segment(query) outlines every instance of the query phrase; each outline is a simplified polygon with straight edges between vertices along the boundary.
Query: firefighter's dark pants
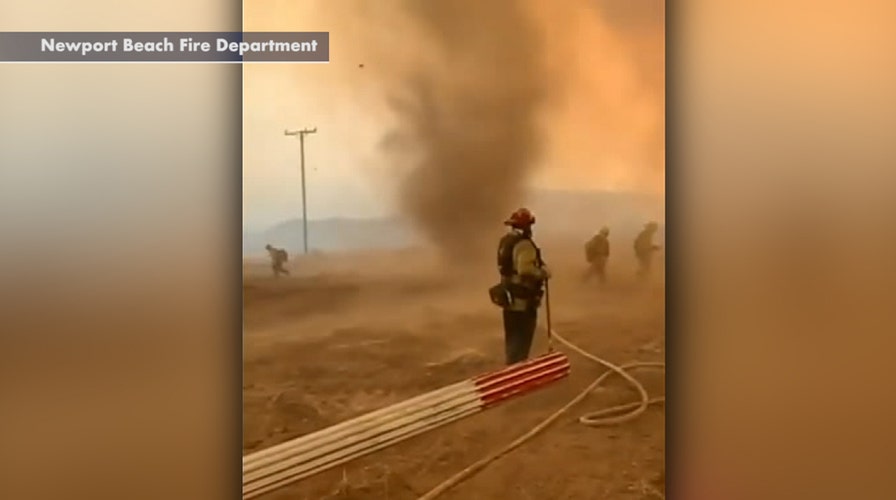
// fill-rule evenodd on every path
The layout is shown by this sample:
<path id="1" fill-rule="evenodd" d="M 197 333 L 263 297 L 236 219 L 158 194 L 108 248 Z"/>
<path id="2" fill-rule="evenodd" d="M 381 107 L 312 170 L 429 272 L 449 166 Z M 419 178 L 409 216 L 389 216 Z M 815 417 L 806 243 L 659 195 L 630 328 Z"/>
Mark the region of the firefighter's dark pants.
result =
<path id="1" fill-rule="evenodd" d="M 289 271 L 283 267 L 283 263 L 275 263 L 273 264 L 272 265 L 272 269 L 275 277 L 277 277 L 282 274 L 285 275 L 289 275 Z"/>
<path id="2" fill-rule="evenodd" d="M 533 340 L 537 322 L 537 309 L 532 308 L 524 311 L 516 311 L 504 309 L 503 314 L 503 320 L 505 335 L 505 346 L 506 362 L 508 365 L 520 362 L 526 360 L 529 356 Z"/>
<path id="3" fill-rule="evenodd" d="M 583 278 L 586 281 L 590 280 L 594 275 L 599 279 L 600 283 L 606 283 L 606 271 L 607 257 L 596 257 L 593 261 L 589 263 L 589 267 L 587 268 Z"/>
<path id="4" fill-rule="evenodd" d="M 653 257 L 651 252 L 647 252 L 645 253 L 641 253 L 636 255 L 638 262 L 638 269 L 637 273 L 638 277 L 642 278 L 646 278 L 651 272 L 652 259 Z"/>

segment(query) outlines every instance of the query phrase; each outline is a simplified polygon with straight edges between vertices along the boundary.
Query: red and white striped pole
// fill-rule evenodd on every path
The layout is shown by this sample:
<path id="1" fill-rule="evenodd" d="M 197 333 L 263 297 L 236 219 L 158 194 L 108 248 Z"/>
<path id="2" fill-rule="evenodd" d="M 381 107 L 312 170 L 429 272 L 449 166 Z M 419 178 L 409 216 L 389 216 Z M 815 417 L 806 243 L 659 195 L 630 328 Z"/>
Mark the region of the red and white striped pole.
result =
<path id="1" fill-rule="evenodd" d="M 243 458 L 243 499 L 254 498 L 347 462 L 473 414 L 514 396 L 522 394 L 567 376 L 570 369 L 569 359 L 562 352 L 553 352 L 543 356 L 436 390 L 336 425 L 248 455 Z"/>

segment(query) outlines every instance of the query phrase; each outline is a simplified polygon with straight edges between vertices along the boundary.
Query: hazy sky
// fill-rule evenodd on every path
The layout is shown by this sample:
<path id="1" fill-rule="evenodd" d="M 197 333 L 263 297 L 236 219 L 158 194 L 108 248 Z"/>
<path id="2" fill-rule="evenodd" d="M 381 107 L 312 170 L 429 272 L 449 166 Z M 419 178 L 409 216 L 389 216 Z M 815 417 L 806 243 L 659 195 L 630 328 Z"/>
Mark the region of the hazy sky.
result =
<path id="1" fill-rule="evenodd" d="M 305 138 L 305 160 L 309 217 L 314 217 L 380 215 L 390 211 L 377 192 L 375 174 L 365 164 L 377 140 L 378 123 L 360 112 L 332 97 L 325 87 L 302 83 L 306 79 L 313 82 L 331 69 L 325 65 L 284 66 L 280 65 L 257 65 L 244 68 L 244 216 L 248 222 L 274 222 L 301 215 L 300 144 L 298 138 L 284 136 L 284 129 L 318 128 L 318 132 Z"/>
<path id="2" fill-rule="evenodd" d="M 387 67 L 419 57 L 411 52 L 423 50 L 399 24 L 388 26 L 389 8 L 398 2 L 386 0 L 306 0 L 299 3 L 285 0 L 246 0 L 244 10 L 245 31 L 330 31 L 331 64 L 247 65 L 244 70 L 244 218 L 249 226 L 265 225 L 301 215 L 298 138 L 284 136 L 284 128 L 318 127 L 318 133 L 306 138 L 306 168 L 309 218 L 378 216 L 393 211 L 392 192 L 397 176 L 378 147 L 394 120 L 384 102 L 389 83 Z M 627 1 L 529 0 L 534 21 L 545 38 L 551 74 L 562 94 L 544 114 L 545 154 L 539 174 L 528 181 L 544 187 L 591 189 L 621 189 L 657 192 L 663 191 L 663 13 L 660 0 L 650 0 L 632 8 Z M 367 22 L 375 14 L 381 17 L 379 23 Z"/>

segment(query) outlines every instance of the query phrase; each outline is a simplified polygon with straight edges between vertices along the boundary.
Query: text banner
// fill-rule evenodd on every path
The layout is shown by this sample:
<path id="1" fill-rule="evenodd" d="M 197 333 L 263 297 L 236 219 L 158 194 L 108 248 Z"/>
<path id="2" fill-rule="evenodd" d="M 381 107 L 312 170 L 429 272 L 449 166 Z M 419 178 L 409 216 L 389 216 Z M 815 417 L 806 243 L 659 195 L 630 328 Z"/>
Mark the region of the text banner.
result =
<path id="1" fill-rule="evenodd" d="M 329 62 L 329 32 L 0 32 L 0 62 L 202 62 L 227 63 L 258 62 Z"/>

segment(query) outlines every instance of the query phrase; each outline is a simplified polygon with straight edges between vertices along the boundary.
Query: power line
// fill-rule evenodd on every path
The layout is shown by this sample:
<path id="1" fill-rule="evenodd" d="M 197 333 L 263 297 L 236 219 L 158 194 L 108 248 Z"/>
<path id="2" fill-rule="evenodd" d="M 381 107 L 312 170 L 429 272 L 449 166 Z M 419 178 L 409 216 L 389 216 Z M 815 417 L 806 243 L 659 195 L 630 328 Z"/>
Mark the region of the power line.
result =
<path id="1" fill-rule="evenodd" d="M 316 127 L 312 129 L 306 129 L 291 131 L 287 129 L 283 132 L 285 136 L 298 136 L 300 143 L 300 160 L 302 199 L 302 212 L 303 234 L 303 239 L 304 253 L 308 255 L 308 224 L 306 196 L 305 156 L 304 151 L 305 136 L 318 132 Z"/>

